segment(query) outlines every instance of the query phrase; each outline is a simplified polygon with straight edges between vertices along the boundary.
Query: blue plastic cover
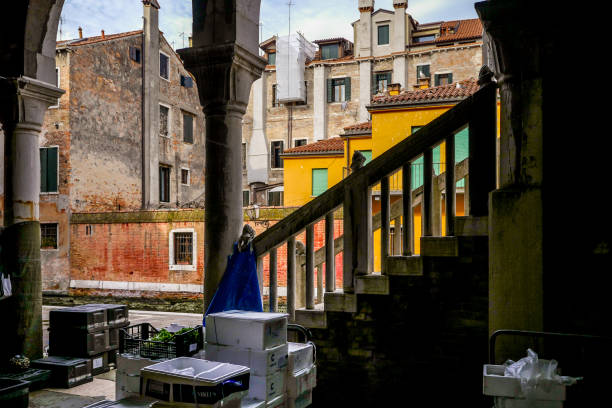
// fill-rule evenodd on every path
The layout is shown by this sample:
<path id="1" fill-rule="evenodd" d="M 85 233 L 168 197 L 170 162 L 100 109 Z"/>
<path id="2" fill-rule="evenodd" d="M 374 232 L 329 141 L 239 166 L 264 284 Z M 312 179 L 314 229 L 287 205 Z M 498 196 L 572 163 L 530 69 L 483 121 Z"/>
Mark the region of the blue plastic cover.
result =
<path id="1" fill-rule="evenodd" d="M 239 252 L 235 242 L 233 253 L 228 259 L 228 263 L 227 268 L 216 292 L 207 310 L 205 315 L 231 310 L 240 310 L 258 312 L 263 312 L 263 307 L 257 274 L 256 258 L 251 244 L 244 252 Z M 205 326 L 205 317 L 203 323 Z"/>

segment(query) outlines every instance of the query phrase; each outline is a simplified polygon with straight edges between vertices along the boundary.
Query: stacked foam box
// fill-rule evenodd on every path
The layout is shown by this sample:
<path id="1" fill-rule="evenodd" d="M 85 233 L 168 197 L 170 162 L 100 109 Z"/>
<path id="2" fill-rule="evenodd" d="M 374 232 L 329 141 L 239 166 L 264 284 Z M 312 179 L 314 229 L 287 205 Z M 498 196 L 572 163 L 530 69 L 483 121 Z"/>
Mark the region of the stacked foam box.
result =
<path id="1" fill-rule="evenodd" d="M 285 401 L 286 390 L 285 385 L 288 349 L 287 340 L 287 314 L 275 313 L 263 313 L 240 311 L 227 311 L 206 316 L 206 332 L 205 355 L 207 360 L 212 361 L 225 362 L 249 367 L 251 371 L 248 399 L 243 402 L 243 406 L 259 406 L 267 408 L 280 407 Z"/>
<path id="2" fill-rule="evenodd" d="M 289 342 L 288 345 L 288 365 L 286 377 L 287 398 L 286 403 L 286 408 L 304 408 L 312 405 L 312 395 L 313 389 L 316 385 L 316 367 L 314 363 L 314 344 L 294 343 Z"/>

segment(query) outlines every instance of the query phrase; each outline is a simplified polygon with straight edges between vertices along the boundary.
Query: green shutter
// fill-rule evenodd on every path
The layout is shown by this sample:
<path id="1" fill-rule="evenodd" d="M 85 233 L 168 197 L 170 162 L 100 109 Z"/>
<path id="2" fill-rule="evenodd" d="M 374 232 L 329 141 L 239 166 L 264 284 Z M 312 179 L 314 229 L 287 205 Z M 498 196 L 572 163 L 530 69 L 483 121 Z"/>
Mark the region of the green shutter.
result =
<path id="1" fill-rule="evenodd" d="M 345 80 L 345 101 L 350 101 L 351 99 L 351 79 L 350 77 L 346 77 Z"/>
<path id="2" fill-rule="evenodd" d="M 48 192 L 47 185 L 47 148 L 41 148 L 39 149 L 40 153 L 40 167 L 41 183 L 41 187 L 40 191 L 43 192 Z"/>
<path id="3" fill-rule="evenodd" d="M 312 196 L 318 196 L 327 190 L 328 184 L 328 169 L 312 169 Z"/>
<path id="4" fill-rule="evenodd" d="M 461 131 L 455 135 L 455 155 L 456 163 L 459 163 L 469 157 L 469 128 L 466 128 Z M 456 187 L 465 187 L 465 179 L 460 179 L 457 183 Z"/>
<path id="5" fill-rule="evenodd" d="M 388 85 L 392 83 L 392 73 L 390 72 L 388 72 L 384 75 L 386 76 L 387 84 Z"/>
<path id="6" fill-rule="evenodd" d="M 183 114 L 183 133 L 184 139 L 183 139 L 185 143 L 193 143 L 193 118 L 191 115 L 187 114 Z"/>
<path id="7" fill-rule="evenodd" d="M 378 45 L 385 45 L 389 44 L 389 25 L 386 25 L 382 26 L 378 26 Z"/>
<path id="8" fill-rule="evenodd" d="M 434 76 L 434 86 L 438 86 L 440 85 L 440 81 L 439 76 L 440 75 L 436 74 Z"/>
<path id="9" fill-rule="evenodd" d="M 372 95 L 375 95 L 378 91 L 377 75 L 378 74 L 374 73 L 372 75 L 372 85 L 371 87 L 372 91 Z"/>
<path id="10" fill-rule="evenodd" d="M 333 92 L 332 79 L 327 79 L 327 102 L 329 103 L 333 102 Z"/>
<path id="11" fill-rule="evenodd" d="M 453 83 L 453 77 L 452 73 L 449 73 L 448 76 L 448 82 L 449 84 Z"/>
<path id="12" fill-rule="evenodd" d="M 361 150 L 360 152 L 363 154 L 366 159 L 366 160 L 364 163 L 364 165 L 367 165 L 372 159 L 372 151 L 370 150 Z"/>
<path id="13" fill-rule="evenodd" d="M 440 174 L 440 163 L 442 162 L 441 157 L 441 148 L 439 144 L 438 146 L 433 149 L 433 166 L 435 174 L 438 175 Z"/>
<path id="14" fill-rule="evenodd" d="M 418 188 L 423 185 L 423 174 L 424 160 L 423 156 L 421 156 L 412 162 L 412 186 L 411 186 L 413 190 Z"/>

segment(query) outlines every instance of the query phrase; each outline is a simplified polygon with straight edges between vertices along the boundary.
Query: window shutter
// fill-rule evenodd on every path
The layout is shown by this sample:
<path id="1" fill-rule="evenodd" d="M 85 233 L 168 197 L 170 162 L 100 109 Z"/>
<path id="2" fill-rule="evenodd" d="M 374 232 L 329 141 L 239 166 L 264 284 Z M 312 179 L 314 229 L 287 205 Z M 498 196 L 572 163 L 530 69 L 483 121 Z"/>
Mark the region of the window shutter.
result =
<path id="1" fill-rule="evenodd" d="M 327 190 L 328 180 L 328 169 L 312 169 L 312 196 L 318 196 Z"/>
<path id="2" fill-rule="evenodd" d="M 375 95 L 378 91 L 378 86 L 377 75 L 378 74 L 374 73 L 372 75 L 372 95 Z"/>
<path id="3" fill-rule="evenodd" d="M 193 118 L 191 115 L 187 114 L 183 114 L 183 137 L 184 135 L 183 141 L 187 143 L 193 143 Z"/>
<path id="4" fill-rule="evenodd" d="M 350 77 L 346 77 L 345 80 L 345 101 L 351 101 L 351 79 Z"/>
<path id="5" fill-rule="evenodd" d="M 40 150 L 39 148 L 40 154 L 40 160 L 41 180 L 41 192 L 48 192 L 47 183 L 47 148 L 41 148 Z"/>
<path id="6" fill-rule="evenodd" d="M 279 157 L 278 161 L 280 165 L 280 166 L 278 167 L 283 168 L 283 160 L 280 156 L 284 151 L 284 141 L 280 141 L 279 145 L 280 144 L 278 153 L 278 157 Z"/>
<path id="7" fill-rule="evenodd" d="M 388 72 L 385 74 L 387 82 L 387 86 L 392 83 L 392 73 L 390 72 Z"/>
<path id="8" fill-rule="evenodd" d="M 49 192 L 58 192 L 58 176 L 57 172 L 58 168 L 58 147 L 52 148 L 47 148 L 47 186 Z"/>
<path id="9" fill-rule="evenodd" d="M 434 76 L 434 86 L 439 86 L 440 82 L 439 76 L 440 75 L 436 74 Z"/>
<path id="10" fill-rule="evenodd" d="M 453 83 L 453 77 L 452 73 L 449 73 L 448 76 L 448 82 L 449 84 Z"/>
<path id="11" fill-rule="evenodd" d="M 332 79 L 327 79 L 327 102 L 329 103 L 333 102 L 333 92 Z"/>

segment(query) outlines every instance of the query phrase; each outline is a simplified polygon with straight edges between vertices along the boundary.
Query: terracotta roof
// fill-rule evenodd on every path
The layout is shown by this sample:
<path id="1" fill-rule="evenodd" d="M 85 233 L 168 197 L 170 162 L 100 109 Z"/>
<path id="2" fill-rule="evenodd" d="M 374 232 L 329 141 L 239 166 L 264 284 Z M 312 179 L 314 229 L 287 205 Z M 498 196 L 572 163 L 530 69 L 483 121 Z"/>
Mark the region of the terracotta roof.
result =
<path id="1" fill-rule="evenodd" d="M 318 52 L 315 54 L 315 58 L 313 61 L 307 62 L 306 66 L 307 65 L 308 65 L 315 62 L 325 61 L 326 63 L 331 62 L 340 62 L 349 61 L 354 59 L 354 55 L 347 55 L 340 58 L 330 59 L 320 59 L 320 51 L 316 51 Z"/>
<path id="2" fill-rule="evenodd" d="M 349 134 L 354 133 L 371 133 L 372 128 L 372 124 L 371 121 L 367 121 L 369 122 L 365 122 L 352 125 L 345 127 L 344 126 L 344 131 Z"/>
<path id="3" fill-rule="evenodd" d="M 334 137 L 329 139 L 325 139 L 317 142 L 285 150 L 283 154 L 295 155 L 304 154 L 315 154 L 319 153 L 323 154 L 338 153 L 343 154 L 344 150 L 344 144 L 343 140 L 339 137 Z"/>
<path id="4" fill-rule="evenodd" d="M 332 38 L 317 40 L 313 41 L 313 43 L 317 44 L 321 43 L 340 42 L 346 42 L 350 43 L 352 42 L 346 39 L 347 38 L 339 37 L 335 37 L 337 38 Z"/>
<path id="5" fill-rule="evenodd" d="M 112 40 L 125 37 L 142 34 L 143 30 L 136 30 L 138 31 L 123 32 L 125 33 L 109 34 L 105 35 L 104 38 L 102 36 L 88 37 L 70 40 L 58 41 L 57 46 L 67 45 L 72 46 L 77 46 L 90 44 L 99 42 Z"/>
<path id="6" fill-rule="evenodd" d="M 481 38 L 483 34 L 483 29 L 481 21 L 478 19 L 470 19 L 466 20 L 460 20 L 444 22 L 441 27 L 441 32 L 444 32 L 445 29 L 456 28 L 455 32 L 451 34 L 442 34 L 434 41 L 437 43 L 453 41 L 458 41 Z"/>
<path id="7" fill-rule="evenodd" d="M 404 92 L 398 95 L 391 96 L 387 95 L 373 97 L 371 104 L 373 106 L 405 104 L 419 104 L 462 100 L 476 92 L 479 88 L 476 79 L 468 79 L 461 82 L 413 91 Z"/>

